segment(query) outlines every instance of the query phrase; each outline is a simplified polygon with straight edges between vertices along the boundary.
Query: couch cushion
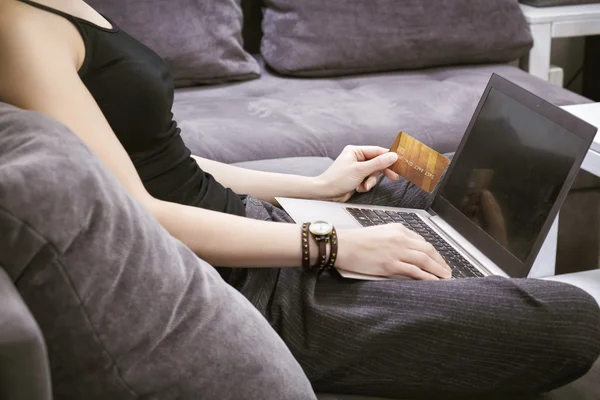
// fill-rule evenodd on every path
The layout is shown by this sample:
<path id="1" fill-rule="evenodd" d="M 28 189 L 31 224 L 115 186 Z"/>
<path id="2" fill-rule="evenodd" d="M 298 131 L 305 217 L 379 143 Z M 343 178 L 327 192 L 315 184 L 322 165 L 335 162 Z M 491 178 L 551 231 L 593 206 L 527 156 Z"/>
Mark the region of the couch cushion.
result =
<path id="1" fill-rule="evenodd" d="M 196 84 L 219 83 L 227 81 L 252 79 L 258 77 L 260 72 L 258 64 L 242 47 L 242 12 L 240 4 L 241 0 L 209 0 L 205 1 L 187 0 L 172 0 L 168 2 L 161 0 L 91 0 L 87 2 L 93 7 L 115 21 L 117 25 L 154 50 L 166 60 L 174 76 L 176 87 L 192 86 Z"/>
<path id="2" fill-rule="evenodd" d="M 265 70 L 260 80 L 216 87 L 189 88 L 177 91 L 174 112 L 182 131 L 183 138 L 195 154 L 229 163 L 283 157 L 316 156 L 335 158 L 347 144 L 390 146 L 399 131 L 403 130 L 443 153 L 455 150 L 463 134 L 492 73 L 496 72 L 547 100 L 559 105 L 588 102 L 585 98 L 536 78 L 514 67 L 506 65 L 446 68 L 330 79 L 289 79 L 276 76 Z"/>
<path id="3" fill-rule="evenodd" d="M 309 382 L 285 345 L 255 308 L 240 294 L 225 283 L 211 266 L 197 258 L 188 248 L 171 237 L 141 205 L 129 197 L 120 184 L 97 160 L 75 135 L 66 128 L 36 113 L 21 111 L 0 102 L 0 264 L 12 279 L 43 332 L 48 348 L 55 399 L 269 399 L 298 399 L 314 398 Z"/>
<path id="4" fill-rule="evenodd" d="M 280 74 L 296 76 L 336 76 L 358 73 L 465 64 L 510 62 L 526 54 L 532 43 L 529 27 L 519 8 L 518 0 L 355 0 L 325 1 L 321 0 L 264 0 L 266 7 L 263 22 L 264 35 L 262 40 L 261 53 L 269 65 Z"/>
<path id="5" fill-rule="evenodd" d="M 14 286 L 12 281 L 0 264 L 0 398 L 15 400 L 52 400 L 50 376 L 46 347 L 39 327 Z"/>

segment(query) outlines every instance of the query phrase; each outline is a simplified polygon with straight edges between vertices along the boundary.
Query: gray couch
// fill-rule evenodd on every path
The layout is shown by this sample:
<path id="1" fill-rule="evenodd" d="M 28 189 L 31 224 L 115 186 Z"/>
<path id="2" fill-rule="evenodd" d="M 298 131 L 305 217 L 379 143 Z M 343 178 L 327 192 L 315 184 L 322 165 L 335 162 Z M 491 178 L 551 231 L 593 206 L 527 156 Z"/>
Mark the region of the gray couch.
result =
<path id="1" fill-rule="evenodd" d="M 453 151 L 461 138 L 483 90 L 493 71 L 558 105 L 581 103 L 588 100 L 561 88 L 551 85 L 507 64 L 473 65 L 338 77 L 303 79 L 282 77 L 274 74 L 256 54 L 261 70 L 261 78 L 247 82 L 183 88 L 176 90 L 174 112 L 182 131 L 182 135 L 194 154 L 254 169 L 311 175 L 316 175 L 325 169 L 347 144 L 366 144 L 389 146 L 400 129 L 442 152 Z M 38 400 L 51 398 L 51 380 L 45 339 L 28 307 L 23 301 L 11 277 L 4 272 L 4 265 L 0 261 L 0 398 Z M 600 399 L 600 366 L 597 362 L 596 368 L 573 384 L 540 397 L 547 399 Z M 571 283 L 586 290 L 600 302 L 600 270 L 547 278 Z M 318 399 L 326 400 L 359 399 L 359 397 L 321 394 Z M 246 41 L 253 42 L 251 32 Z"/>

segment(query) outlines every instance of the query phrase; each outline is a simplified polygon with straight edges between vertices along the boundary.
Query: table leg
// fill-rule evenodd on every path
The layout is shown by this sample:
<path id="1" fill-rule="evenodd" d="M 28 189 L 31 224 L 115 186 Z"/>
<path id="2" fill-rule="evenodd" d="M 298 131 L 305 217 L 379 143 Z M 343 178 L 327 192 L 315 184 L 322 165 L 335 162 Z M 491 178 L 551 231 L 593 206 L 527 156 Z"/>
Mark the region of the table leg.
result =
<path id="1" fill-rule="evenodd" d="M 545 24 L 535 24 L 530 27 L 534 42 L 533 46 L 528 56 L 523 61 L 522 59 L 521 67 L 526 70 L 532 75 L 536 76 L 546 81 L 550 80 L 549 79 L 552 38 L 551 35 L 551 23 Z"/>

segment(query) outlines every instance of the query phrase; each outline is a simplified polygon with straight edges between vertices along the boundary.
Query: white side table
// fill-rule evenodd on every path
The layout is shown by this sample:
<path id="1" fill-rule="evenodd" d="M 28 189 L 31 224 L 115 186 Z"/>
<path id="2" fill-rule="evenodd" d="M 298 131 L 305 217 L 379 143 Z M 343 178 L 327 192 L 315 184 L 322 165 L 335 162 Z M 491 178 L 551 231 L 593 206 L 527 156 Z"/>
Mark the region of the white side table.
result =
<path id="1" fill-rule="evenodd" d="M 550 80 L 550 66 L 552 39 L 557 38 L 576 37 L 600 34 L 600 4 L 589 4 L 587 5 L 559 6 L 555 7 L 534 7 L 526 5 L 521 5 L 521 9 L 530 25 L 534 43 L 528 57 L 521 60 L 521 67 L 533 75 L 548 81 Z M 561 73 L 561 78 L 552 80 L 556 84 L 563 86 Z"/>
<path id="2" fill-rule="evenodd" d="M 567 106 L 561 107 L 565 110 L 600 129 L 600 103 L 589 103 L 591 104 L 586 104 Z M 594 175 L 600 177 L 600 131 L 596 136 L 589 150 L 587 155 L 582 164 L 581 169 L 585 170 Z"/>

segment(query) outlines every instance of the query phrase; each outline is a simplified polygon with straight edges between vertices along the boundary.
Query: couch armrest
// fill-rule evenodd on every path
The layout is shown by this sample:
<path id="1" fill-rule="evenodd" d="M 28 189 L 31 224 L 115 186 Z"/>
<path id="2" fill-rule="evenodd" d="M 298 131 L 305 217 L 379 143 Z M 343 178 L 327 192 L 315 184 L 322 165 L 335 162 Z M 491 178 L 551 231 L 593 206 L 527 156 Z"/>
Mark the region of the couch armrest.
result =
<path id="1" fill-rule="evenodd" d="M 557 281 L 567 283 L 580 288 L 592 295 L 600 306 L 600 270 L 591 270 L 588 271 L 566 274 L 552 276 L 543 278 L 543 279 Z"/>
<path id="2" fill-rule="evenodd" d="M 23 400 L 48 400 L 52 399 L 50 375 L 45 344 L 42 334 L 36 322 L 4 269 L 0 268 L 0 399 Z"/>

